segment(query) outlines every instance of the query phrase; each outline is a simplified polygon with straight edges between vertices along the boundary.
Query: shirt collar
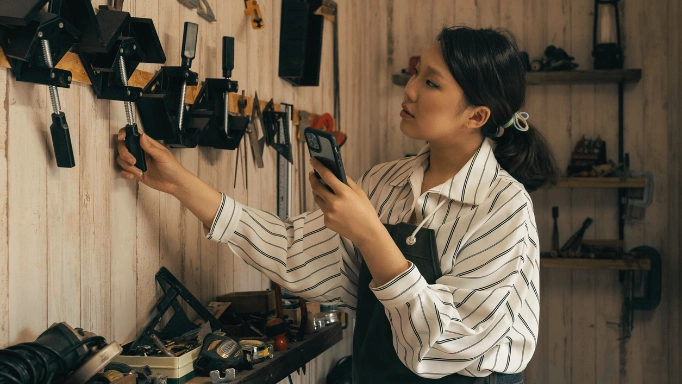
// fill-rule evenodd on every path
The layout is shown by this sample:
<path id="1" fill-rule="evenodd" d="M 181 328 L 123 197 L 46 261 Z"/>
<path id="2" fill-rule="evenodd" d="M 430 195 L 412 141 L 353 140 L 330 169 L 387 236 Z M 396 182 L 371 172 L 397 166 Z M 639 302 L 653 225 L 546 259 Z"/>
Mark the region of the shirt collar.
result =
<path id="1" fill-rule="evenodd" d="M 499 165 L 493 154 L 493 148 L 490 142 L 486 137 L 479 149 L 454 177 L 442 184 L 430 189 L 452 200 L 459 201 L 471 205 L 476 205 L 481 203 L 487 195 L 493 182 L 497 179 L 500 169 Z M 414 158 L 408 159 L 411 163 L 409 171 L 395 176 L 387 182 L 393 186 L 401 186 L 410 180 L 414 172 L 424 172 L 424 164 L 428 159 L 430 152 L 430 147 L 427 143 Z M 417 179 L 423 180 L 423 177 Z"/>

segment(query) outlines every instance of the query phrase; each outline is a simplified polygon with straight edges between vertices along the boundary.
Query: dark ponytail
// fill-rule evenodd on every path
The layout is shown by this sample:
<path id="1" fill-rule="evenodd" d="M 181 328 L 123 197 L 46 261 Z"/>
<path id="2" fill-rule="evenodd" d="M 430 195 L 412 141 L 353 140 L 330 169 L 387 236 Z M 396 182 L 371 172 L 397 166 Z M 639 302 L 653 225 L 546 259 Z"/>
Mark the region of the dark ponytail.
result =
<path id="1" fill-rule="evenodd" d="M 515 129 L 513 125 L 505 130 L 498 138 L 499 127 L 507 123 L 524 104 L 526 91 L 525 72 L 514 38 L 509 32 L 490 29 L 474 29 L 467 27 L 443 28 L 438 37 L 444 59 L 455 79 L 462 89 L 469 104 L 475 106 L 487 106 L 491 112 L 490 118 L 481 128 L 482 136 L 490 138 L 496 143 L 494 154 L 500 166 L 508 172 L 530 192 L 543 186 L 557 184 L 559 172 L 552 150 L 543 136 L 532 124 L 526 132 Z"/>

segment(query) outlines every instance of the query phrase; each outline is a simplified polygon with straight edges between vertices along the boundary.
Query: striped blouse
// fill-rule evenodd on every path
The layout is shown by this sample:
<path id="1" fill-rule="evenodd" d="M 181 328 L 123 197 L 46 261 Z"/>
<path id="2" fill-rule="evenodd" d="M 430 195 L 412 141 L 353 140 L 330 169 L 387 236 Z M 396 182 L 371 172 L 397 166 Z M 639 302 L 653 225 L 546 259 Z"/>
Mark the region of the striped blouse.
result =
<path id="1" fill-rule="evenodd" d="M 524 371 L 536 348 L 539 323 L 539 243 L 531 199 L 523 186 L 500 167 L 494 156 L 491 143 L 486 139 L 472 158 L 452 179 L 421 194 L 421 187 L 430 152 L 428 143 L 416 156 L 373 166 L 358 182 L 374 206 L 382 223 L 394 224 L 408 221 L 414 209 L 418 223 L 437 210 L 423 227 L 435 230 L 442 275 L 434 284 L 428 284 L 413 264 L 406 271 L 381 287 L 370 286 L 391 321 L 394 349 L 406 367 L 422 377 L 438 378 L 454 373 L 470 376 L 486 376 L 493 372 L 514 373 Z M 357 283 L 362 257 L 352 242 L 325 227 L 321 210 L 300 214 L 283 222 L 274 214 L 247 207 L 224 195 L 207 238 L 228 244 L 234 253 L 277 283 L 310 301 L 334 302 L 353 311 L 356 305 Z"/>

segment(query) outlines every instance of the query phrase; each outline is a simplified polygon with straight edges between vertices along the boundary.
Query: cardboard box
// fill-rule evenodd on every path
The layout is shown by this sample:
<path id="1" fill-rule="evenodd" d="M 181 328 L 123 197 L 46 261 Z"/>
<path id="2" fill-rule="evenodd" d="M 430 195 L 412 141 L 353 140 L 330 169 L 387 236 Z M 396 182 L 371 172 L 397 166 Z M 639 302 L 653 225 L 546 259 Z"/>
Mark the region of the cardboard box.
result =
<path id="1" fill-rule="evenodd" d="M 218 296 L 216 299 L 217 302 L 230 302 L 230 309 L 236 313 L 267 313 L 276 310 L 275 301 L 275 296 L 274 291 L 249 291 L 245 292 L 234 292 L 224 295 Z"/>
<path id="2" fill-rule="evenodd" d="M 134 368 L 149 366 L 154 375 L 158 374 L 168 377 L 167 384 L 183 384 L 196 376 L 193 366 L 193 362 L 199 357 L 201 349 L 201 345 L 191 351 L 178 357 L 163 357 L 127 356 L 119 355 L 111 361 L 124 363 Z"/>

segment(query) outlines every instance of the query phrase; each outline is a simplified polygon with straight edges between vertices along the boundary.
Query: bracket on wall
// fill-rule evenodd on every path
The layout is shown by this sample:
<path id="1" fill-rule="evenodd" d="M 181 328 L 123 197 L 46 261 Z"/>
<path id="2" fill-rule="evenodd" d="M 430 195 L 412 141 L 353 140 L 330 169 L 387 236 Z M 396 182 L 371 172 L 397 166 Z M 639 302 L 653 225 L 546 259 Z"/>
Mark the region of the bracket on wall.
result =
<path id="1" fill-rule="evenodd" d="M 198 85 L 198 73 L 190 70 L 192 61 L 196 54 L 198 31 L 198 24 L 185 22 L 183 36 L 181 66 L 163 66 L 147 85 L 144 89 L 143 95 L 138 107 L 143 126 L 148 134 L 156 140 L 163 140 L 165 144 L 182 148 L 192 148 L 196 146 L 195 132 L 191 129 L 191 125 L 185 117 L 186 109 L 185 102 L 187 87 Z"/>
<path id="2" fill-rule="evenodd" d="M 50 61 L 57 64 L 78 40 L 81 34 L 78 29 L 61 15 L 61 1 L 57 0 L 50 4 L 49 12 L 42 10 L 49 0 L 35 0 L 29 1 L 7 0 L 0 3 L 0 43 L 9 62 L 16 80 L 21 81 L 65 88 L 69 88 L 71 81 L 71 72 L 48 66 L 42 47 L 43 41 L 47 41 L 50 48 Z"/>
<path id="3" fill-rule="evenodd" d="M 229 93 L 238 93 L 238 82 L 231 79 L 231 74 L 234 67 L 234 37 L 223 36 L 223 55 L 222 60 L 223 78 L 210 78 L 205 81 L 195 102 L 190 109 L 189 113 L 192 118 L 190 125 L 195 133 L 197 145 L 222 149 L 233 150 L 237 148 L 246 130 L 250 118 L 243 116 L 243 107 L 240 116 L 236 116 L 229 113 Z"/>
<path id="4" fill-rule="evenodd" d="M 75 162 L 66 115 L 61 110 L 61 105 L 57 87 L 69 88 L 72 80 L 72 72 L 54 68 L 54 64 L 60 61 L 82 34 L 62 15 L 63 9 L 61 0 L 51 0 L 47 12 L 42 9 L 49 0 L 5 0 L 0 5 L 0 42 L 17 81 L 48 85 L 49 89 L 53 113 L 50 129 L 56 165 L 62 168 L 71 168 L 75 166 Z"/>
<path id="5" fill-rule="evenodd" d="M 132 74 L 140 63 L 165 63 L 166 58 L 152 19 L 132 17 L 128 12 L 112 10 L 107 6 L 101 6 L 96 16 L 89 0 L 71 0 L 70 5 L 71 19 L 83 34 L 78 46 L 78 53 L 97 97 L 101 99 L 137 102 L 141 98 L 142 88 L 125 85 L 120 76 L 120 58 L 124 59 L 126 73 Z"/>
<path id="6" fill-rule="evenodd" d="M 623 318 L 621 324 L 624 332 L 620 339 L 626 339 L 631 336 L 634 325 L 634 311 L 639 310 L 646 310 L 648 311 L 656 309 L 660 304 L 662 292 L 662 264 L 661 255 L 654 248 L 647 246 L 639 246 L 630 251 L 631 254 L 640 255 L 650 260 L 650 269 L 647 271 L 641 271 L 645 289 L 644 295 L 638 297 L 634 295 L 636 278 L 635 280 L 635 270 L 621 271 L 621 279 L 626 291 L 626 296 L 623 306 Z"/>

